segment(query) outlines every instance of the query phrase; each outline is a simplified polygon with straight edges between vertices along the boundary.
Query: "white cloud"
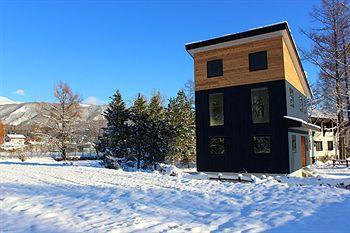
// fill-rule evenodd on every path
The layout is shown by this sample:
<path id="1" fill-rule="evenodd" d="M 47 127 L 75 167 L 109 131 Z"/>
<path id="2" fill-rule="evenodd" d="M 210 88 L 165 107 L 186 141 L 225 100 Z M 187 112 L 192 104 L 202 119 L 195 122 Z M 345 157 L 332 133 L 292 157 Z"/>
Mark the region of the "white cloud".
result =
<path id="1" fill-rule="evenodd" d="M 25 91 L 23 89 L 19 89 L 14 92 L 14 93 L 19 95 L 24 96 L 25 95 Z"/>
<path id="2" fill-rule="evenodd" d="M 97 97 L 93 96 L 89 96 L 89 98 L 88 96 L 84 102 L 85 103 L 91 105 L 98 105 L 102 103 Z"/>

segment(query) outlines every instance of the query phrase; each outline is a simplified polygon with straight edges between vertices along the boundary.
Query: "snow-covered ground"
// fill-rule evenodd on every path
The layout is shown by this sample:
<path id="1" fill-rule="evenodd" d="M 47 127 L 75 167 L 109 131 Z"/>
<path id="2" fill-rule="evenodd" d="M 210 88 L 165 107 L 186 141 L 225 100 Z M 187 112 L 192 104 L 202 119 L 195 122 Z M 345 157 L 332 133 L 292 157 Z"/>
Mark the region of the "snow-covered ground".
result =
<path id="1" fill-rule="evenodd" d="M 282 178 L 280 183 L 273 178 L 258 179 L 256 183 L 233 183 L 208 180 L 202 175 L 183 174 L 177 177 L 151 172 L 128 172 L 102 168 L 97 161 L 81 161 L 68 165 L 50 160 L 38 160 L 32 159 L 23 163 L 18 160 L 0 160 L 0 232 L 188 232 L 258 232 L 262 231 L 277 232 L 350 232 L 350 190 L 327 185 L 327 180 L 337 183 L 350 181 L 350 169 L 345 167 L 331 168 L 326 165 L 313 169 L 320 174 L 320 178 Z"/>

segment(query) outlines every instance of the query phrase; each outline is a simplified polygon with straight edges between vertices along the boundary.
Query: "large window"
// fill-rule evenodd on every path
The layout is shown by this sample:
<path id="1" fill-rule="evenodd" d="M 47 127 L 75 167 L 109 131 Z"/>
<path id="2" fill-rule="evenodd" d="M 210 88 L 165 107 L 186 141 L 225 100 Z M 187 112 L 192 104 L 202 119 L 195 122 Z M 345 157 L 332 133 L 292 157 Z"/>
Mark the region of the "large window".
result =
<path id="1" fill-rule="evenodd" d="M 291 88 L 289 88 L 289 103 L 291 107 L 294 107 L 295 106 L 294 101 L 295 103 L 294 96 L 294 90 Z"/>
<path id="2" fill-rule="evenodd" d="M 265 88 L 256 88 L 251 90 L 251 97 L 252 113 L 252 117 L 253 123 L 268 123 L 269 121 L 269 93 L 268 88 L 263 87 Z"/>
<path id="3" fill-rule="evenodd" d="M 209 78 L 213 77 L 222 76 L 223 74 L 223 66 L 222 59 L 217 59 L 219 60 L 212 60 L 207 62 L 207 77 Z"/>
<path id="4" fill-rule="evenodd" d="M 334 141 L 327 141 L 327 143 L 328 151 L 332 151 L 334 149 L 333 142 Z"/>
<path id="5" fill-rule="evenodd" d="M 292 135 L 292 152 L 295 153 L 297 152 L 297 148 L 296 135 Z"/>
<path id="6" fill-rule="evenodd" d="M 250 71 L 253 71 L 267 69 L 268 67 L 267 56 L 267 52 L 265 51 L 260 51 L 262 52 L 250 53 L 249 56 L 249 67 Z"/>
<path id="7" fill-rule="evenodd" d="M 271 147 L 270 136 L 254 136 L 253 139 L 253 144 L 254 154 L 270 154 L 271 152 Z"/>
<path id="8" fill-rule="evenodd" d="M 323 148 L 322 141 L 315 141 L 314 144 L 315 142 L 316 151 L 323 151 Z"/>
<path id="9" fill-rule="evenodd" d="M 209 94 L 209 122 L 210 126 L 216 126 L 223 125 L 224 123 L 224 116 L 223 97 L 223 93 L 216 93 L 212 94 Z"/>
<path id="10" fill-rule="evenodd" d="M 222 137 L 216 137 L 214 138 L 210 138 L 209 147 L 209 153 L 212 155 L 223 155 L 225 152 L 225 139 Z"/>

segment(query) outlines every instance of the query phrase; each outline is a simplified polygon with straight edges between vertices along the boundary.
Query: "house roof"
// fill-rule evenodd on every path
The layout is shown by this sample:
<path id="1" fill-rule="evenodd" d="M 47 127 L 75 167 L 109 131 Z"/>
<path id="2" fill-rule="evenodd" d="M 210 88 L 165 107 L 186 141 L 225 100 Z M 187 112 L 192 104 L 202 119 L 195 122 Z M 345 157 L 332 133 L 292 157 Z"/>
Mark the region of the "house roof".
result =
<path id="1" fill-rule="evenodd" d="M 24 135 L 20 134 L 7 134 L 7 137 L 14 139 L 25 139 L 26 137 Z"/>
<path id="2" fill-rule="evenodd" d="M 319 109 L 318 109 L 315 108 L 310 111 L 311 118 L 319 119 L 323 119 L 336 120 L 337 118 L 336 114 L 332 112 Z"/>
<path id="3" fill-rule="evenodd" d="M 253 29 L 251 29 L 247 31 L 230 34 L 219 37 L 212 38 L 207 40 L 188 43 L 185 45 L 186 49 L 186 50 L 190 50 L 198 48 L 217 44 L 231 41 L 245 38 L 264 34 L 282 30 L 287 29 L 288 29 L 288 25 L 287 22 L 281 22 L 283 23 L 278 23 Z"/>
<path id="4" fill-rule="evenodd" d="M 287 121 L 289 127 L 300 127 L 310 129 L 314 131 L 320 131 L 321 129 L 321 127 L 317 125 L 310 123 L 309 123 L 302 119 L 294 117 L 288 116 L 284 116 L 284 117 Z"/>
<path id="5" fill-rule="evenodd" d="M 300 59 L 298 51 L 287 22 L 281 22 L 265 26 L 252 29 L 242 32 L 231 34 L 226 35 L 202 41 L 192 42 L 185 45 L 186 50 L 192 55 L 190 51 L 193 50 L 223 43 L 230 42 L 251 37 L 259 36 L 264 34 L 271 33 L 284 30 L 286 31 L 289 39 L 291 41 L 292 47 L 296 55 L 298 63 L 302 71 L 302 74 L 306 84 L 309 94 L 312 95 L 312 92 L 309 84 L 303 67 Z"/>

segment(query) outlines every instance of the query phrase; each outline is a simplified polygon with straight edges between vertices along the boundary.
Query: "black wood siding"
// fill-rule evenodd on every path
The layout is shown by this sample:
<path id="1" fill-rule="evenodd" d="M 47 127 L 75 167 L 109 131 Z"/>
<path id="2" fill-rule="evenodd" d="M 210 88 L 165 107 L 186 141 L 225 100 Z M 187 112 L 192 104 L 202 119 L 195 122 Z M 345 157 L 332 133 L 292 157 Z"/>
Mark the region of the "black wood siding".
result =
<path id="1" fill-rule="evenodd" d="M 197 152 L 197 170 L 202 171 L 225 172 L 238 172 L 265 173 L 289 173 L 288 136 L 288 129 L 285 123 L 283 116 L 287 115 L 286 101 L 285 80 L 224 88 L 201 91 L 196 91 L 195 95 L 196 103 L 196 122 Z M 269 87 L 270 123 L 252 124 L 251 101 L 251 88 Z M 209 108 L 208 95 L 212 93 L 220 93 L 224 93 L 224 126 L 209 127 Z M 254 155 L 252 144 L 253 136 L 266 135 L 271 136 L 271 155 Z M 225 137 L 225 155 L 209 155 L 209 138 L 213 136 Z"/>

